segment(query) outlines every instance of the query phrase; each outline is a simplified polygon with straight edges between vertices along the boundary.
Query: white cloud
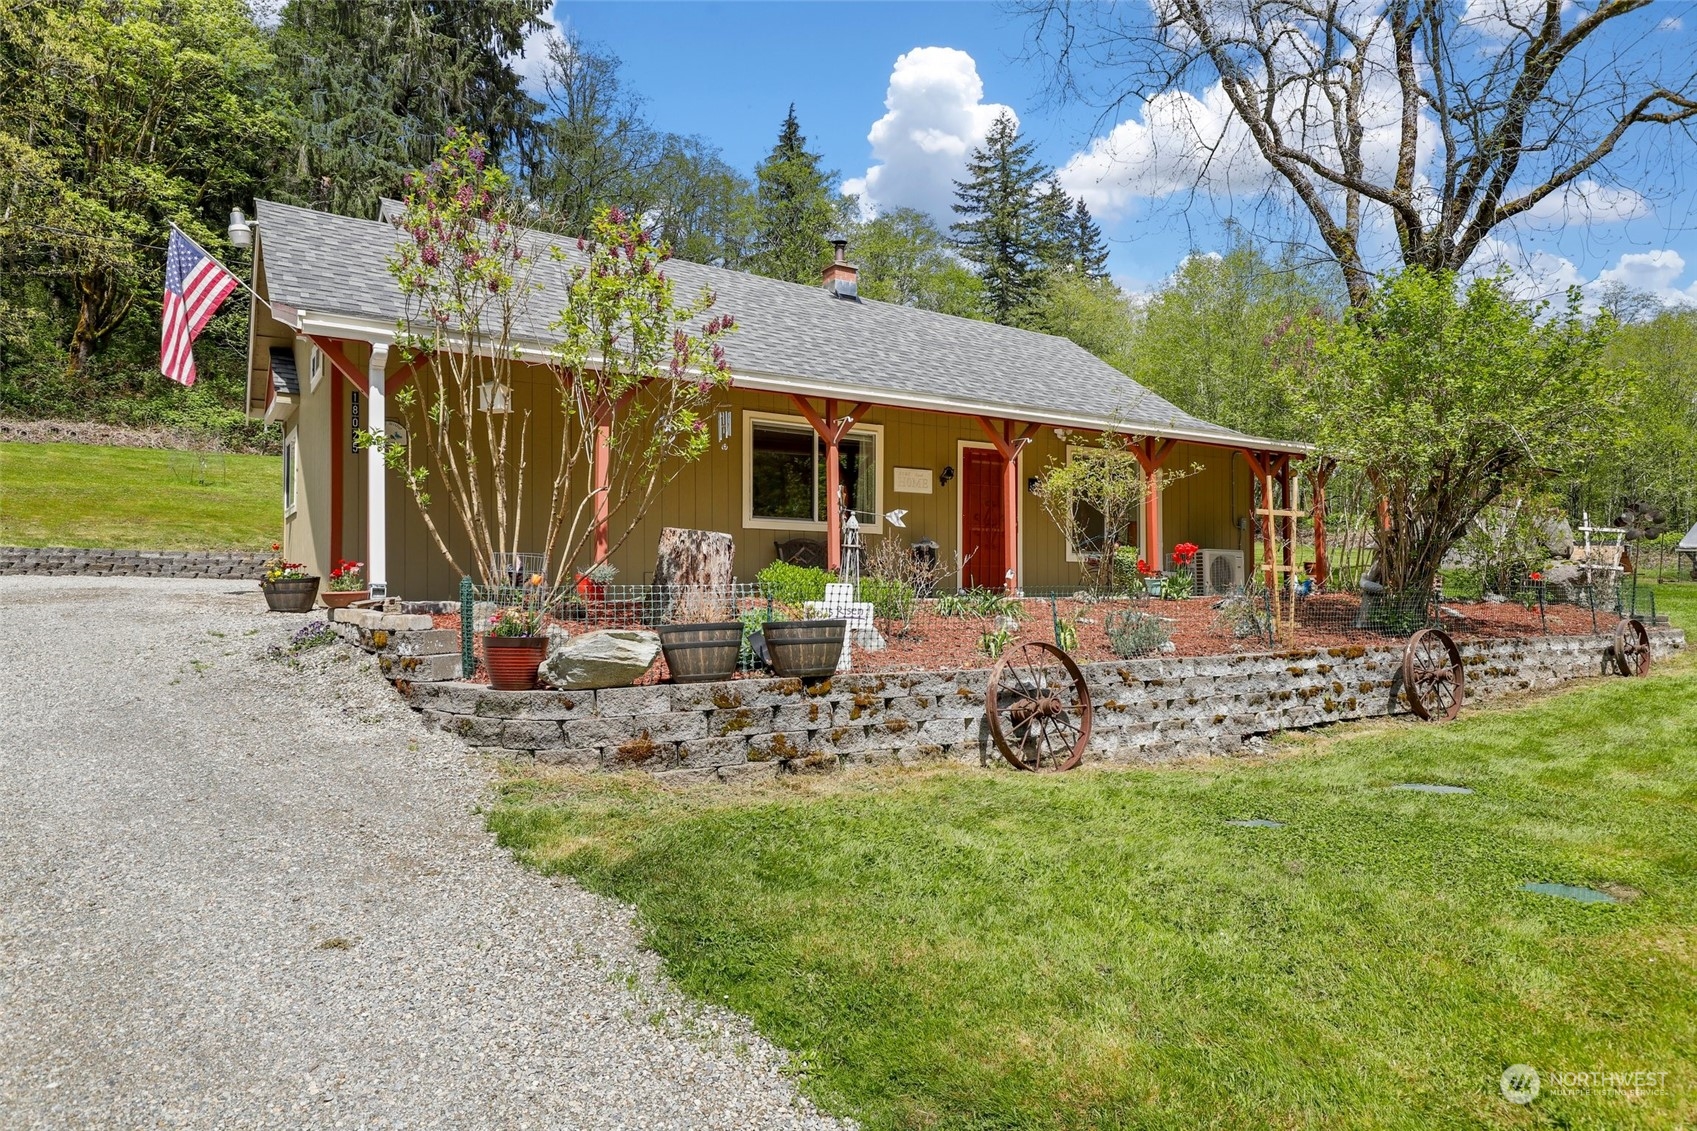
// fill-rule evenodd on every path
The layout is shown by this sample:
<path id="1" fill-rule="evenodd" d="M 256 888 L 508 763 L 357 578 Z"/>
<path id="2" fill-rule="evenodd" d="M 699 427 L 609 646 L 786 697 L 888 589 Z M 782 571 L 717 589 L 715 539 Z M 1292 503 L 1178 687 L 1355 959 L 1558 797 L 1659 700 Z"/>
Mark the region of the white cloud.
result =
<path id="1" fill-rule="evenodd" d="M 1083 197 L 1095 213 L 1109 217 L 1125 214 L 1139 199 L 1159 199 L 1193 191 L 1216 196 L 1258 196 L 1270 190 L 1284 196 L 1289 190 L 1264 161 L 1248 130 L 1237 116 L 1221 82 L 1214 82 L 1199 92 L 1171 90 L 1146 98 L 1131 116 L 1062 165 L 1061 180 L 1070 192 Z M 1396 167 L 1401 137 L 1400 87 L 1389 38 L 1362 27 L 1366 56 L 1360 104 L 1361 154 L 1369 178 L 1388 183 Z M 1339 166 L 1335 110 L 1320 88 L 1291 84 L 1281 87 L 1274 113 L 1287 144 L 1308 152 L 1332 167 Z M 1304 27 L 1293 25 L 1276 38 L 1280 70 L 1299 74 L 1322 66 L 1329 49 Z M 1418 164 L 1425 166 L 1433 155 L 1436 137 L 1428 115 L 1423 115 L 1418 144 Z M 1335 191 L 1313 177 L 1322 193 L 1331 196 Z"/>
<path id="2" fill-rule="evenodd" d="M 1675 16 L 1671 16 L 1663 19 L 1657 24 L 1655 30 L 1659 32 L 1677 32 L 1683 30 L 1684 26 L 1683 21 L 1680 17 Z"/>
<path id="3" fill-rule="evenodd" d="M 1524 214 L 1531 219 L 1557 222 L 1562 226 L 1586 225 L 1626 221 L 1651 215 L 1652 210 L 1649 201 L 1639 193 L 1629 188 L 1605 185 L 1587 178 L 1570 184 L 1562 192 L 1550 194 Z"/>
<path id="4" fill-rule="evenodd" d="M 1648 252 L 1623 254 L 1615 266 L 1600 273 L 1597 285 L 1618 282 L 1637 290 L 1653 294 L 1667 304 L 1697 304 L 1697 280 L 1681 288 L 1678 284 L 1685 271 L 1686 263 L 1682 255 L 1670 248 Z"/>
<path id="5" fill-rule="evenodd" d="M 513 71 L 518 75 L 525 90 L 533 96 L 539 96 L 543 91 L 552 48 L 556 43 L 563 44 L 564 38 L 550 11 L 541 14 L 542 25 L 528 33 L 520 53 L 509 57 Z"/>
<path id="6" fill-rule="evenodd" d="M 1094 213 L 1110 219 L 1125 214 L 1139 198 L 1161 198 L 1196 188 L 1226 195 L 1262 192 L 1272 185 L 1271 173 L 1240 121 L 1233 115 L 1221 84 L 1210 85 L 1201 98 L 1184 91 L 1163 92 L 1145 101 L 1140 118 L 1126 119 L 1066 162 L 1059 171 L 1060 181 L 1069 193 L 1083 198 Z"/>
<path id="7" fill-rule="evenodd" d="M 953 182 L 962 177 L 969 152 L 981 143 L 998 115 L 1013 112 L 1009 107 L 983 101 L 983 85 L 971 54 L 951 48 L 919 47 L 900 56 L 894 64 L 885 101 L 886 113 L 872 125 L 868 137 L 876 163 L 862 177 L 845 179 L 843 192 L 859 195 L 865 211 L 905 206 L 923 210 L 942 220 L 949 217 L 954 198 Z"/>
<path id="8" fill-rule="evenodd" d="M 1570 259 L 1545 251 L 1526 252 L 1523 248 L 1492 236 L 1485 238 L 1470 267 L 1470 274 L 1488 274 L 1505 265 L 1513 272 L 1512 291 L 1521 298 L 1559 300 L 1569 287 L 1580 286 L 1589 306 L 1594 309 L 1601 293 L 1610 283 L 1623 284 L 1635 291 L 1648 293 L 1666 305 L 1697 305 L 1697 279 L 1681 284 L 1687 262 L 1677 250 L 1667 249 L 1622 254 L 1613 266 L 1602 270 L 1593 278 L 1588 278 Z"/>
<path id="9" fill-rule="evenodd" d="M 1460 23 L 1490 38 L 1506 41 L 1521 33 L 1521 29 L 1536 29 L 1542 26 L 1545 15 L 1545 0 L 1467 0 Z M 1572 0 L 1562 0 L 1561 13 L 1564 20 L 1574 7 Z"/>

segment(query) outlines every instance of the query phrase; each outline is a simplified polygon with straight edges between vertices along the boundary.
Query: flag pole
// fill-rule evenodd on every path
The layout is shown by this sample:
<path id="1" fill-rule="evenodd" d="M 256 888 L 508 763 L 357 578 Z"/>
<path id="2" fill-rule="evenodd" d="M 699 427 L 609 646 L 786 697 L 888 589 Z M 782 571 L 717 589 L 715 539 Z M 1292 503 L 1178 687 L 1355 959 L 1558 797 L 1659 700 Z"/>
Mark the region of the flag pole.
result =
<path id="1" fill-rule="evenodd" d="M 169 223 L 171 230 L 176 232 L 210 259 L 217 264 L 237 280 L 238 284 L 250 294 L 257 301 L 268 308 L 270 303 L 263 297 L 236 272 L 216 258 L 179 228 L 173 221 Z"/>

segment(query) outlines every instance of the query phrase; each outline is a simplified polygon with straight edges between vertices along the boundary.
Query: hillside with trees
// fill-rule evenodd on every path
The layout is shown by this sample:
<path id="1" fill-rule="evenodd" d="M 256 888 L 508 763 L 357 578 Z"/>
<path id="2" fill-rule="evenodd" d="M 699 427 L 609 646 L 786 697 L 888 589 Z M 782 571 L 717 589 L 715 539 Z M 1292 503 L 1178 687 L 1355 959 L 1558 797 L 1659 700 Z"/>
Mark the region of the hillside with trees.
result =
<path id="1" fill-rule="evenodd" d="M 247 304 L 232 300 L 199 340 L 200 382 L 185 391 L 157 374 L 160 281 L 168 226 L 175 223 L 245 277 L 251 265 L 224 237 L 229 211 L 263 196 L 350 215 L 374 217 L 379 196 L 399 196 L 406 173 L 429 164 L 454 126 L 480 133 L 526 205 L 528 224 L 570 235 L 607 205 L 641 218 L 683 258 L 805 283 L 818 279 L 834 234 L 848 238 L 862 296 L 1066 336 L 1189 412 L 1259 435 L 1307 439 L 1317 424 L 1277 361 L 1281 339 L 1303 320 L 1337 320 L 1371 304 L 1349 224 L 1327 229 L 1334 191 L 1354 191 L 1367 206 L 1397 209 L 1404 171 L 1380 185 L 1352 172 L 1353 150 L 1319 149 L 1305 166 L 1281 140 L 1250 134 L 1300 200 L 1308 177 L 1325 183 L 1314 209 L 1318 246 L 1272 246 L 1233 226 L 1222 248 L 1197 248 L 1149 293 L 1129 295 L 1108 276 L 1108 244 L 1084 200 L 1071 196 L 1011 115 L 1001 117 L 969 156 L 950 217 L 903 208 L 863 209 L 813 149 L 794 106 L 773 128 L 772 148 L 754 170 L 734 169 L 711 140 L 661 129 L 614 55 L 568 31 L 557 37 L 529 89 L 514 68 L 518 51 L 541 24 L 547 0 L 290 0 L 275 27 L 259 26 L 244 0 L 47 0 L 0 6 L 0 414 L 173 428 L 249 448 L 275 442 L 241 415 Z M 1616 287 L 1601 305 L 1618 324 L 1600 363 L 1627 374 L 1616 437 L 1554 485 L 1572 508 L 1607 516 L 1630 500 L 1662 507 L 1682 527 L 1697 515 L 1697 314 Z M 1559 88 L 1546 79 L 1530 104 L 1532 122 L 1496 120 L 1481 102 L 1469 134 L 1451 139 L 1450 164 L 1488 178 L 1514 166 L 1546 178 L 1533 192 L 1555 191 L 1587 155 L 1576 121 L 1559 117 Z M 1060 61 L 1117 92 L 1157 88 L 1176 62 L 1228 71 L 1233 60 L 1217 51 L 1185 56 L 1185 42 L 1133 37 L 1114 13 L 1066 9 L 1067 18 L 1110 21 L 1097 30 L 1122 36 L 1132 55 Z M 1471 238 L 1505 222 L 1523 196 L 1487 202 L 1461 177 L 1448 187 L 1440 228 Z M 1620 125 L 1619 144 L 1693 111 L 1652 81 L 1650 110 L 1607 116 L 1611 106 L 1593 106 L 1590 127 Z M 1568 131 L 1569 163 L 1526 165 L 1517 149 L 1546 118 Z M 1456 264 L 1428 254 L 1443 233 L 1407 227 L 1400 261 L 1442 271 Z M 1507 55 L 1498 71 L 1446 76 L 1447 91 L 1496 90 L 1512 77 Z M 1207 10 L 1183 6 L 1186 21 L 1207 32 Z M 1248 103 L 1235 111 L 1255 127 Z"/>

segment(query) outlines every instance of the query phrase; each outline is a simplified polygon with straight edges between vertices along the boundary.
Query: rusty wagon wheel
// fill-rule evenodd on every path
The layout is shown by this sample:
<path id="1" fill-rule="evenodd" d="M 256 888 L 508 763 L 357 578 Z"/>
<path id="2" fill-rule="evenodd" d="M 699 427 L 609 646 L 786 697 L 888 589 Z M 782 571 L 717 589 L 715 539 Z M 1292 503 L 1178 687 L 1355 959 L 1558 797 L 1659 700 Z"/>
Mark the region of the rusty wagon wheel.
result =
<path id="1" fill-rule="evenodd" d="M 1092 703 L 1084 676 L 1070 656 L 1056 645 L 1030 641 L 1003 654 L 990 673 L 986 701 L 986 715 L 991 734 L 1002 755 L 1016 769 L 1038 772 L 1058 772 L 1074 769 L 1082 758 L 1092 730 Z"/>
<path id="2" fill-rule="evenodd" d="M 1652 665 L 1652 657 L 1648 633 L 1643 623 L 1637 619 L 1621 620 L 1617 627 L 1612 652 L 1614 664 L 1621 675 L 1630 677 L 1648 675 Z"/>
<path id="3" fill-rule="evenodd" d="M 1456 718 L 1463 702 L 1465 674 L 1459 650 L 1447 632 L 1436 628 L 1425 628 L 1415 632 L 1406 645 L 1402 663 L 1403 684 L 1412 712 L 1421 719 L 1431 721 L 1449 721 Z"/>

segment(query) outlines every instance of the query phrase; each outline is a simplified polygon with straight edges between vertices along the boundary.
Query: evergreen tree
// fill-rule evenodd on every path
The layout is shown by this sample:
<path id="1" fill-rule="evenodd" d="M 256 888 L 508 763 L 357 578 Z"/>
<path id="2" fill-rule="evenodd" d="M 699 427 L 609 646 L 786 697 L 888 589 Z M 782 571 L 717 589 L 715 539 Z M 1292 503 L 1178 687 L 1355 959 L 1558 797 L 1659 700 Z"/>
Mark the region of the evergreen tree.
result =
<path id="1" fill-rule="evenodd" d="M 974 149 L 967 165 L 968 180 L 956 182 L 955 213 L 961 218 L 950 227 L 962 255 L 973 265 L 984 284 L 986 311 L 994 321 L 1010 325 L 1037 294 L 1043 280 L 1047 242 L 1036 199 L 1045 171 L 1034 157 L 1035 143 L 1019 142 L 1017 122 L 1005 112 L 992 126 L 983 145 Z"/>
<path id="2" fill-rule="evenodd" d="M 818 283 L 832 252 L 827 237 L 836 213 L 830 186 L 837 174 L 820 169 L 821 155 L 807 151 L 792 104 L 771 154 L 757 168 L 755 248 L 751 266 L 756 273 L 797 283 Z"/>
<path id="3" fill-rule="evenodd" d="M 1073 251 L 1073 201 L 1060 184 L 1057 174 L 1051 171 L 1034 192 L 1034 208 L 1041 241 L 1041 258 L 1045 267 L 1051 271 L 1075 267 Z"/>
<path id="4" fill-rule="evenodd" d="M 510 60 L 522 50 L 526 34 L 538 27 L 549 0 L 458 0 L 450 5 L 433 0 L 290 0 L 274 40 L 282 86 L 297 106 L 293 154 L 282 171 L 283 195 L 302 203 L 350 215 L 375 216 L 378 195 L 399 196 L 406 172 L 430 164 L 451 127 L 458 126 L 485 136 L 491 155 L 502 159 L 530 124 L 537 105 L 524 93 Z"/>
<path id="5" fill-rule="evenodd" d="M 1094 220 L 1084 200 L 1078 197 L 1074 202 L 1068 231 L 1071 260 L 1076 269 L 1091 279 L 1104 280 L 1108 278 L 1107 265 L 1108 252 L 1100 228 Z"/>

